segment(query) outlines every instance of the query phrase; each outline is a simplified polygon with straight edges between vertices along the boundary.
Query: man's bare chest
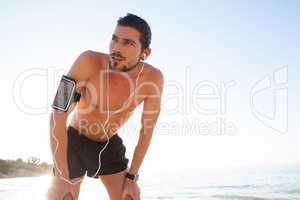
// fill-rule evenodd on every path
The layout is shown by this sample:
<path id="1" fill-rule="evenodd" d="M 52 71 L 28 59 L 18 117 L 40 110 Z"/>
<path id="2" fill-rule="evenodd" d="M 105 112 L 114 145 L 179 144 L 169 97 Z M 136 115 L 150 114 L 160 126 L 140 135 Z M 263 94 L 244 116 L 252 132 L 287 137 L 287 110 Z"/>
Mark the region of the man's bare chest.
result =
<path id="1" fill-rule="evenodd" d="M 85 104 L 87 104 L 100 112 L 107 112 L 108 110 L 111 112 L 126 112 L 134 110 L 143 100 L 146 94 L 143 85 L 143 77 L 138 79 L 138 80 L 133 77 L 117 74 L 109 74 L 96 74 L 91 77 L 86 83 L 82 97 L 84 100 Z"/>

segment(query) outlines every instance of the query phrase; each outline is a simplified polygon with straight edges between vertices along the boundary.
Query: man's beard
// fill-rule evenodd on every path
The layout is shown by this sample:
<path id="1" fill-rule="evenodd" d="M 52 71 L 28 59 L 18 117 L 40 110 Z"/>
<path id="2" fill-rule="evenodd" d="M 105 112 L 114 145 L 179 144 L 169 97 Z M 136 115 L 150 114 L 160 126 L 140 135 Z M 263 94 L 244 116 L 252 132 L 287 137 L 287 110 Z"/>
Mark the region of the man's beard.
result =
<path id="1" fill-rule="evenodd" d="M 127 72 L 134 68 L 138 65 L 139 61 L 137 63 L 130 66 L 126 65 L 124 65 L 120 68 L 114 67 L 117 65 L 113 66 L 112 65 L 110 61 L 109 63 L 109 68 L 114 71 L 125 72 Z"/>

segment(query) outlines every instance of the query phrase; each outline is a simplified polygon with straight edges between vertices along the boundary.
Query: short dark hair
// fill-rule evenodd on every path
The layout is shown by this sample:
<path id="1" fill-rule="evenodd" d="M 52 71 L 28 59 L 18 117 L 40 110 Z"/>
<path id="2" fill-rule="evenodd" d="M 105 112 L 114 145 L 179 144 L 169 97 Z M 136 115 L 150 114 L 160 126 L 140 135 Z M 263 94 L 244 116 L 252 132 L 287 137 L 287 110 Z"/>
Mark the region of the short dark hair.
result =
<path id="1" fill-rule="evenodd" d="M 150 46 L 151 40 L 152 35 L 151 30 L 149 25 L 145 20 L 138 16 L 130 13 L 127 13 L 127 15 L 118 19 L 117 24 L 123 26 L 128 26 L 137 30 L 140 34 L 141 35 L 140 40 L 142 47 L 142 49 L 147 48 Z"/>

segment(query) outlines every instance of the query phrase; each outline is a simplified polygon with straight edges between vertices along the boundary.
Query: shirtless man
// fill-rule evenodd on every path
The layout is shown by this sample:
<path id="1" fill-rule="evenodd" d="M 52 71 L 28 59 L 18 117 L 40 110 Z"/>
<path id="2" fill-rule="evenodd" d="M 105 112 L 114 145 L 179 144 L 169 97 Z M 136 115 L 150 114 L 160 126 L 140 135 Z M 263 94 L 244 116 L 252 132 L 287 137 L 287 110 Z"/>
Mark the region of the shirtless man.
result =
<path id="1" fill-rule="evenodd" d="M 152 138 L 152 134 L 160 112 L 161 97 L 163 89 L 164 78 L 160 70 L 143 61 L 150 55 L 151 31 L 149 25 L 141 18 L 131 13 L 119 19 L 111 39 L 109 50 L 109 55 L 89 50 L 82 53 L 73 64 L 66 77 L 76 83 L 75 90 L 78 95 L 77 100 L 70 103 L 68 109 L 63 111 L 52 105 L 53 109 L 50 118 L 50 140 L 54 163 L 52 182 L 47 194 L 47 200 L 59 200 L 78 199 L 81 181 L 85 175 L 100 179 L 104 185 L 111 200 L 130 199 L 140 199 L 140 190 L 137 183 L 138 173 Z M 129 168 L 128 160 L 125 156 L 126 149 L 117 131 L 129 118 L 137 106 L 143 102 L 143 109 L 139 139 Z M 69 125 L 67 125 L 67 117 L 74 109 L 73 116 Z"/>

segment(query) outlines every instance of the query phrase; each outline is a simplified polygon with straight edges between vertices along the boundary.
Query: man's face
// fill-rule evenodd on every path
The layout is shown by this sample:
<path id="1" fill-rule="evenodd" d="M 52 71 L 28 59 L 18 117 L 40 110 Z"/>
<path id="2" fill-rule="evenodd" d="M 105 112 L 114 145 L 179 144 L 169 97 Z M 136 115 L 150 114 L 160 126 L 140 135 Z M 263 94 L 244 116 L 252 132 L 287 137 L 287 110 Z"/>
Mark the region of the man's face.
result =
<path id="1" fill-rule="evenodd" d="M 140 34 L 136 29 L 126 26 L 121 26 L 117 25 L 112 36 L 109 49 L 110 51 L 110 59 L 109 59 L 111 67 L 117 70 L 120 70 L 124 68 L 124 67 L 129 68 L 135 65 L 139 60 L 141 55 L 141 51 Z"/>

